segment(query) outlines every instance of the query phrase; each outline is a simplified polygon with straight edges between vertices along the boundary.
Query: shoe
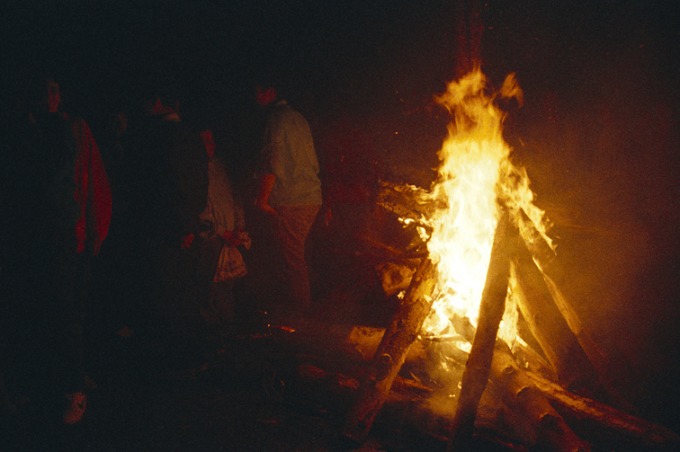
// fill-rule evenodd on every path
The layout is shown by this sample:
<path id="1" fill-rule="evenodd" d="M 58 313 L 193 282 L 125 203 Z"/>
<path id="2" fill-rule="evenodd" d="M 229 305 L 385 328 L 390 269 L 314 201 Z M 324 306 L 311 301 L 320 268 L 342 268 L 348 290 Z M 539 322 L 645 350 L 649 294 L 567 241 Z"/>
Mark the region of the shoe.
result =
<path id="1" fill-rule="evenodd" d="M 87 395 L 81 391 L 79 392 L 71 393 L 66 395 L 67 404 L 63 416 L 63 423 L 67 425 L 73 425 L 79 423 L 82 419 L 85 413 L 87 405 Z"/>

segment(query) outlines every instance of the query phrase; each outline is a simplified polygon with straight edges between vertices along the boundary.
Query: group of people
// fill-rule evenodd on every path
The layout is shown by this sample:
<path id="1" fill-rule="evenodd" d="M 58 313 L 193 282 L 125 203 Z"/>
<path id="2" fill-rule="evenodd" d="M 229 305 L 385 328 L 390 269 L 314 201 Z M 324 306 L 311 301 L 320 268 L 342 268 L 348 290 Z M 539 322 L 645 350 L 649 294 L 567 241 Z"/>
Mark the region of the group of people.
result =
<path id="1" fill-rule="evenodd" d="M 43 356 L 38 365 L 50 387 L 48 393 L 64 399 L 63 423 L 80 423 L 87 406 L 84 336 L 93 299 L 99 304 L 99 321 L 120 338 L 143 337 L 168 368 L 191 368 L 201 364 L 209 336 L 234 326 L 239 293 L 257 299 L 257 291 L 238 287 L 250 272 L 248 250 L 254 240 L 246 227 L 246 206 L 255 210 L 258 229 L 268 229 L 281 257 L 276 300 L 240 300 L 249 303 L 264 303 L 266 308 L 302 315 L 313 305 L 305 244 L 323 203 L 320 169 L 309 123 L 281 97 L 273 84 L 253 86 L 253 99 L 267 113 L 256 168 L 252 175 L 256 188 L 251 200 L 234 187 L 226 157 L 209 125 L 183 119 L 178 97 L 159 88 L 148 92 L 135 115 L 118 115 L 113 134 L 97 141 L 87 121 L 64 112 L 59 82 L 51 77 L 40 77 L 29 89 L 23 107 L 18 109 L 2 167 L 2 204 L 0 282 L 3 295 L 3 369 L 14 369 L 25 365 L 25 356 Z"/>

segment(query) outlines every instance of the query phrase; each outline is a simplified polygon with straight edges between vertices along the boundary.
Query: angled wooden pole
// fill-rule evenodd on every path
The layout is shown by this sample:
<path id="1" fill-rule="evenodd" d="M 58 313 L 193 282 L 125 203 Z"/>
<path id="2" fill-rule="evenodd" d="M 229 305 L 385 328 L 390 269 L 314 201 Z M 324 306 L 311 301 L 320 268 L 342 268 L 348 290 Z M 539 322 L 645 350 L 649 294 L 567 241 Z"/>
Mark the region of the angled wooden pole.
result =
<path id="1" fill-rule="evenodd" d="M 593 339 L 589 332 L 585 329 L 580 318 L 560 288 L 566 283 L 566 275 L 555 253 L 538 231 L 533 223 L 524 212 L 520 210 L 519 221 L 519 233 L 536 264 L 541 271 L 546 284 L 558 309 L 569 327 L 578 340 L 581 346 L 591 362 L 599 372 L 607 370 L 607 358 L 605 354 Z"/>
<path id="2" fill-rule="evenodd" d="M 407 353 L 419 334 L 424 321 L 431 309 L 433 301 L 433 293 L 436 283 L 436 265 L 428 258 L 424 258 L 413 277 L 408 290 L 383 337 L 365 376 L 361 381 L 358 396 L 347 415 L 343 431 L 344 436 L 354 442 L 361 443 L 367 436 L 378 413 L 387 399 L 391 387 L 406 358 Z"/>
<path id="3" fill-rule="evenodd" d="M 511 226 L 508 213 L 504 212 L 498 223 L 491 252 L 490 261 L 481 300 L 477 328 L 463 375 L 461 390 L 448 444 L 447 451 L 451 452 L 469 450 L 474 428 L 474 424 L 480 399 L 488 381 L 499 324 L 503 316 L 508 289 L 512 238 L 516 237 Z"/>
<path id="4" fill-rule="evenodd" d="M 622 376 L 616 373 L 610 357 L 597 343 L 590 332 L 584 325 L 563 289 L 568 283 L 567 275 L 556 255 L 545 240 L 540 234 L 533 223 L 524 212 L 520 210 L 519 227 L 520 235 L 538 267 L 543 274 L 543 278 L 555 304 L 589 360 L 597 375 L 597 388 L 588 388 L 592 391 L 604 393 L 610 403 L 614 404 L 617 408 L 629 411 L 635 410 L 631 403 L 620 393 L 619 386 Z"/>
<path id="5" fill-rule="evenodd" d="M 518 241 L 515 258 L 513 262 L 514 273 L 517 283 L 515 288 L 518 307 L 524 318 L 529 330 L 540 346 L 545 355 L 555 371 L 559 382 L 567 388 L 592 388 L 597 380 L 596 372 L 575 336 L 570 329 L 556 305 L 540 271 L 523 241 Z"/>

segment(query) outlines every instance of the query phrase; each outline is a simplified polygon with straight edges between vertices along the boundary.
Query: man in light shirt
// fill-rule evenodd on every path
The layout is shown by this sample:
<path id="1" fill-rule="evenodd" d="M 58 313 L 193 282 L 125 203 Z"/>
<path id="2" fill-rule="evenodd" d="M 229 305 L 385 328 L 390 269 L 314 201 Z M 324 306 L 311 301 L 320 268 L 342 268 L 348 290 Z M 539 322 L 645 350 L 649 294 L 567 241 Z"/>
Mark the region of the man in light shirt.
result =
<path id="1" fill-rule="evenodd" d="M 261 150 L 261 164 L 258 175 L 259 188 L 255 204 L 259 210 L 271 216 L 273 223 L 274 235 L 282 251 L 288 284 L 287 293 L 294 309 L 305 311 L 311 307 L 312 301 L 308 268 L 305 256 L 305 243 L 322 204 L 322 193 L 319 175 L 319 165 L 309 124 L 302 114 L 291 107 L 285 99 L 279 97 L 276 86 L 257 86 L 256 91 L 257 104 L 267 109 L 267 116 L 263 146 Z"/>

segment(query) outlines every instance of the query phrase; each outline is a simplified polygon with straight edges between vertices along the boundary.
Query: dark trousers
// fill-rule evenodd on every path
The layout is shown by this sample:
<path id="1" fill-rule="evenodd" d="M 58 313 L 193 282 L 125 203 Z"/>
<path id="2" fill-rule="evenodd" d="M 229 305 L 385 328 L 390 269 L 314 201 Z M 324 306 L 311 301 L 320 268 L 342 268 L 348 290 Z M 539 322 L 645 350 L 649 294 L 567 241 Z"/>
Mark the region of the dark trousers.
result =
<path id="1" fill-rule="evenodd" d="M 201 254 L 197 269 L 197 279 L 199 286 L 199 307 L 203 320 L 209 325 L 216 327 L 226 327 L 229 322 L 233 322 L 235 317 L 235 306 L 234 281 L 228 281 L 217 283 L 213 282 L 219 257 L 224 243 L 223 239 L 215 236 L 201 241 Z"/>
<path id="2" fill-rule="evenodd" d="M 56 309 L 52 312 L 47 311 L 48 316 L 46 320 L 48 325 L 52 326 L 51 330 L 55 333 L 55 342 L 60 349 L 59 360 L 55 365 L 65 394 L 84 390 L 85 380 L 84 345 L 85 313 L 86 305 L 89 301 L 91 274 L 91 258 L 86 255 L 77 255 L 73 259 L 69 258 L 62 276 L 62 283 L 55 294 L 56 302 L 50 306 Z"/>
<path id="3" fill-rule="evenodd" d="M 155 288 L 152 301 L 155 311 L 153 328 L 162 355 L 171 361 L 170 365 L 191 366 L 197 364 L 200 359 L 206 334 L 206 329 L 201 317 L 199 307 L 199 298 L 201 291 L 201 285 L 197 278 L 197 270 L 201 255 L 200 245 L 198 239 L 190 249 L 182 249 L 178 247 L 162 247 L 157 250 L 156 259 Z"/>
<path id="4" fill-rule="evenodd" d="M 22 380 L 29 385 L 35 384 L 40 386 L 32 389 L 60 395 L 83 390 L 85 384 L 84 355 L 84 341 L 85 307 L 89 299 L 91 257 L 77 254 L 65 248 L 56 250 L 44 247 L 44 255 L 35 255 L 34 264 L 11 273 L 7 277 L 4 294 L 8 329 L 5 333 L 13 346 L 4 353 L 11 365 L 23 373 Z"/>

